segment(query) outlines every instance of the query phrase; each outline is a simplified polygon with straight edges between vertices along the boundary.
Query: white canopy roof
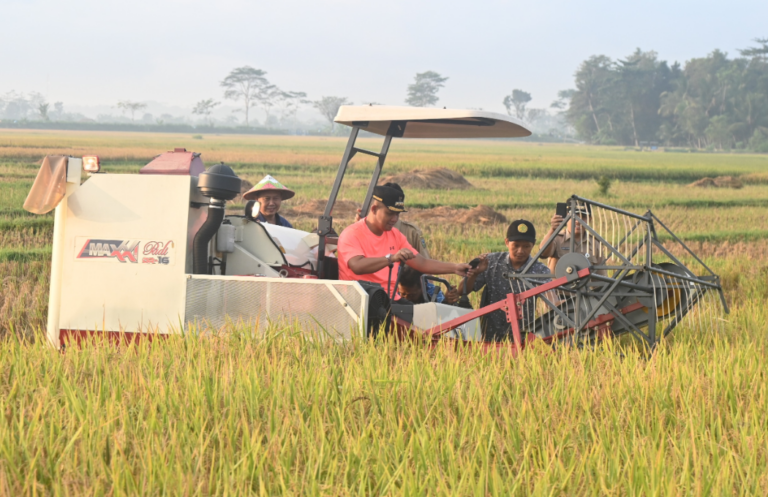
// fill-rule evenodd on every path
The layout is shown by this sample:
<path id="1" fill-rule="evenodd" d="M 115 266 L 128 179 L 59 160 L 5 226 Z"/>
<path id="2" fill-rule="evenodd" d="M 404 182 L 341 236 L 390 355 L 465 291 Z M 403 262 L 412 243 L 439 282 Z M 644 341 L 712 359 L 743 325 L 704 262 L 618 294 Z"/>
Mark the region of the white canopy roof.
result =
<path id="1" fill-rule="evenodd" d="M 396 137 L 415 138 L 463 138 L 520 137 L 531 136 L 531 131 L 519 120 L 510 116 L 479 110 L 445 109 L 412 107 L 387 106 L 370 105 L 372 106 L 341 106 L 333 122 L 353 126 L 358 126 L 363 130 L 381 135 L 391 134 Z"/>

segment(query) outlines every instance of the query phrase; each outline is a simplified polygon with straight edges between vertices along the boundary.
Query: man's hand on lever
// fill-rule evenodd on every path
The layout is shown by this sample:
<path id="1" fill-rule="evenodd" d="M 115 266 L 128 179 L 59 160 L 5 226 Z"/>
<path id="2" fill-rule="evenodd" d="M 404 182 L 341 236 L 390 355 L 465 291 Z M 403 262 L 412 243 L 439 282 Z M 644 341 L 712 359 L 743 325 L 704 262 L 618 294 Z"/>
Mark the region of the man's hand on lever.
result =
<path id="1" fill-rule="evenodd" d="M 447 288 L 444 294 L 444 303 L 451 305 L 455 303 L 460 299 L 461 295 L 459 289 L 451 286 Z"/>
<path id="2" fill-rule="evenodd" d="M 363 256 L 357 256 L 353 257 L 348 261 L 348 265 L 351 271 L 358 275 L 370 274 L 380 270 L 394 263 L 406 264 L 423 273 L 428 274 L 455 274 L 461 276 L 470 276 L 476 273 L 469 264 L 461 263 L 458 264 L 427 259 L 409 249 L 403 248 L 387 257 L 375 257 L 367 258 Z"/>
<path id="3" fill-rule="evenodd" d="M 468 264 L 464 263 L 456 264 L 456 269 L 453 273 L 460 276 L 464 276 L 466 277 L 470 275 L 475 274 L 475 270 Z"/>
<path id="4" fill-rule="evenodd" d="M 487 269 L 489 265 L 488 254 L 483 254 L 479 257 L 480 261 L 475 270 L 475 274 L 479 274 L 483 272 Z"/>
<path id="5" fill-rule="evenodd" d="M 479 258 L 479 261 L 476 268 L 461 275 L 466 277 L 460 282 L 458 288 L 462 289 L 466 288 L 467 294 L 472 292 L 478 275 L 487 270 L 489 265 L 488 254 L 482 254 Z M 469 264 L 465 264 L 466 266 L 470 266 Z"/>
<path id="6" fill-rule="evenodd" d="M 414 259 L 417 256 L 413 252 L 408 249 L 402 249 L 395 253 L 391 255 L 391 262 L 394 263 L 396 262 L 405 263 L 406 261 Z"/>

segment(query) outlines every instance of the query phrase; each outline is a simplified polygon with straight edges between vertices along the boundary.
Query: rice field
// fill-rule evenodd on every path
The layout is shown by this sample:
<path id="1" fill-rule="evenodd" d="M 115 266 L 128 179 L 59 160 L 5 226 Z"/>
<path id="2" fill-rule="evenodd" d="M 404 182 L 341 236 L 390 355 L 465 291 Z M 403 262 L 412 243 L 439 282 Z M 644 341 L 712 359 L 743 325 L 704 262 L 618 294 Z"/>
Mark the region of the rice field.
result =
<path id="1" fill-rule="evenodd" d="M 158 153 L 180 146 L 202 153 L 207 165 L 223 159 L 252 184 L 269 172 L 298 192 L 284 207 L 326 197 L 346 140 L 331 138 L 205 135 L 201 141 L 186 135 L 1 130 L 0 141 L 0 495 L 768 495 L 768 339 L 768 172 L 767 155 L 652 153 L 617 148 L 490 141 L 394 141 L 385 173 L 441 166 L 461 172 L 476 188 L 464 191 L 406 190 L 406 204 L 418 211 L 444 205 L 465 209 L 483 203 L 510 219 L 527 218 L 543 233 L 557 203 L 574 194 L 644 213 L 649 207 L 721 276 L 732 313 L 718 318 L 718 328 L 701 333 L 681 327 L 653 355 L 609 341 L 593 351 L 534 349 L 515 360 L 507 356 L 391 342 L 369 343 L 358 339 L 341 346 L 309 339 L 293 326 L 276 324 L 256 339 L 244 328 L 232 325 L 207 337 L 173 337 L 161 343 L 71 348 L 63 355 L 48 348 L 40 337 L 45 324 L 52 216 L 31 216 L 20 208 L 45 153 L 99 154 L 108 173 L 132 173 Z M 502 249 L 506 226 L 433 222 L 419 218 L 434 257 L 466 261 L 481 253 Z M 372 163 L 360 160 L 348 174 L 340 198 L 361 201 Z M 692 188 L 688 184 L 704 176 L 738 175 L 746 185 L 741 189 Z M 600 195 L 594 180 L 602 174 L 614 179 L 608 195 Z M 311 218 L 295 219 L 300 229 L 312 229 Z"/>

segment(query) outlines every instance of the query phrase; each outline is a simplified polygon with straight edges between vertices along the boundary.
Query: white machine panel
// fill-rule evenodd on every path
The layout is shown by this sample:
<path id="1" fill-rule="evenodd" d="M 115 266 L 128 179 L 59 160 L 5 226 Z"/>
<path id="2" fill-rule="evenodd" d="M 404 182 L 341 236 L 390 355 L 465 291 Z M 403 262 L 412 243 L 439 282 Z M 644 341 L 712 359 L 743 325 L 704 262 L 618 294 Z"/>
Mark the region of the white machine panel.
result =
<path id="1" fill-rule="evenodd" d="M 169 327 L 179 327 L 184 315 L 187 270 L 191 256 L 191 227 L 201 224 L 207 215 L 207 208 L 190 208 L 190 200 L 197 190 L 192 176 L 181 176 L 96 174 L 91 177 L 69 197 L 64 218 L 64 231 L 59 329 L 132 332 L 167 331 Z"/>
<path id="2" fill-rule="evenodd" d="M 426 303 L 422 304 L 414 305 L 413 319 L 412 324 L 416 327 L 422 330 L 426 330 L 462 316 L 474 311 L 469 309 L 437 303 Z M 458 338 L 468 340 L 481 341 L 482 337 L 481 328 L 479 319 L 475 319 L 447 333 L 445 337 Z"/>
<path id="3" fill-rule="evenodd" d="M 284 325 L 298 324 L 298 328 L 307 333 L 313 333 L 339 340 L 350 339 L 354 334 L 361 335 L 366 326 L 366 311 L 368 304 L 368 295 L 357 282 L 329 280 L 205 275 L 188 275 L 186 284 L 187 290 L 185 325 L 188 331 L 198 331 L 206 329 L 219 329 L 229 323 L 254 329 L 267 327 L 270 323 Z"/>

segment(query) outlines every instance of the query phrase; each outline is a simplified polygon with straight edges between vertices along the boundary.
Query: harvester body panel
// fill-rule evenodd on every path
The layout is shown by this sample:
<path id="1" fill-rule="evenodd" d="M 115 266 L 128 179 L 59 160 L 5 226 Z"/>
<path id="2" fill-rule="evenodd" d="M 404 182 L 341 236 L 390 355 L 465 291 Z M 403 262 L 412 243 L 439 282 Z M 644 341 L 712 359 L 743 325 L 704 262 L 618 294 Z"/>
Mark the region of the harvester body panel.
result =
<path id="1" fill-rule="evenodd" d="M 91 177 L 69 197 L 64 217 L 63 258 L 61 288 L 51 290 L 61 292 L 59 329 L 78 330 L 140 332 L 165 332 L 169 326 L 177 326 L 184 317 L 185 297 L 185 277 L 190 267 L 189 255 L 193 233 L 206 217 L 206 207 L 191 207 L 190 202 L 196 194 L 196 188 L 192 177 L 163 175 L 115 175 L 99 174 Z"/>
<path id="2" fill-rule="evenodd" d="M 95 174 L 74 189 L 58 208 L 54 252 L 61 252 L 60 277 L 50 288 L 60 303 L 50 316 L 54 321 L 48 332 L 50 342 L 59 349 L 66 337 L 78 337 L 96 333 L 153 334 L 215 331 L 230 323 L 257 329 L 271 323 L 300 326 L 303 331 L 340 340 L 364 333 L 367 322 L 368 295 L 357 282 L 282 277 L 286 268 L 303 267 L 308 274 L 317 262 L 317 236 L 303 231 L 265 225 L 237 216 L 226 217 L 234 237 L 233 252 L 225 254 L 217 251 L 218 237 L 211 238 L 209 253 L 213 262 L 212 274 L 193 274 L 193 239 L 208 215 L 208 199 L 201 195 L 195 176 L 154 174 Z M 229 263 L 225 274 L 221 275 L 222 259 Z"/>

